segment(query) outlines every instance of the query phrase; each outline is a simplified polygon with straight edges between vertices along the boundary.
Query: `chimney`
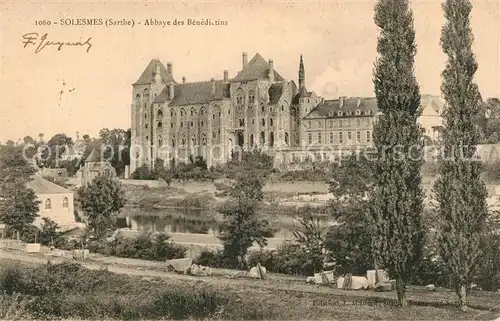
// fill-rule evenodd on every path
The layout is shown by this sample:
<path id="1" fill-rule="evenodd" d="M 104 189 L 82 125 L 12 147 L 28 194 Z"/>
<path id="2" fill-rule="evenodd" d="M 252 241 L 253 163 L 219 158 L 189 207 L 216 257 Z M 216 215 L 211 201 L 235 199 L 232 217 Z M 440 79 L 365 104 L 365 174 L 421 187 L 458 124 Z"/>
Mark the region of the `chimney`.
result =
<path id="1" fill-rule="evenodd" d="M 184 75 L 182 78 L 182 83 L 185 84 L 186 82 L 186 78 Z"/>
<path id="2" fill-rule="evenodd" d="M 173 63 L 169 62 L 167 64 L 167 69 L 168 75 L 169 73 L 172 77 L 173 75 L 173 69 L 172 64 Z"/>
<path id="3" fill-rule="evenodd" d="M 357 100 L 357 105 L 356 103 L 357 107 L 358 108 L 359 108 L 361 103 L 361 98 L 358 97 Z"/>
<path id="4" fill-rule="evenodd" d="M 224 82 L 227 82 L 228 80 L 228 70 L 224 70 Z"/>
<path id="5" fill-rule="evenodd" d="M 174 96 L 174 83 L 170 83 L 169 86 L 169 96 L 170 100 L 173 100 Z"/>
<path id="6" fill-rule="evenodd" d="M 246 52 L 243 52 L 242 57 L 242 68 L 244 68 L 247 64 L 248 60 L 248 56 Z"/>
<path id="7" fill-rule="evenodd" d="M 213 78 L 211 78 L 211 87 L 212 95 L 215 95 L 216 90 L 215 90 L 216 88 L 215 83 L 215 79 Z"/>
<path id="8" fill-rule="evenodd" d="M 339 107 L 342 108 L 344 107 L 344 103 L 345 103 L 346 96 L 340 96 L 339 99 Z"/>
<path id="9" fill-rule="evenodd" d="M 269 59 L 269 73 L 268 77 L 269 75 L 270 82 L 274 82 L 274 64 L 272 59 Z"/>

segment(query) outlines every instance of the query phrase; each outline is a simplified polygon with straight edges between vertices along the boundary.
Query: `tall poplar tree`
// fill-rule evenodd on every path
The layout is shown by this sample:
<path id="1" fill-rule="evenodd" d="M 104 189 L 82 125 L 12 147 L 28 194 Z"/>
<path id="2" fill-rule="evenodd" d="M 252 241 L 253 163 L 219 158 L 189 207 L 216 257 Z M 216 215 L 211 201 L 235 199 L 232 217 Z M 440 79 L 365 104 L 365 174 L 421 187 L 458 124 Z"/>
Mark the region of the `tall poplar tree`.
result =
<path id="1" fill-rule="evenodd" d="M 444 115 L 444 128 L 442 135 L 441 157 L 439 172 L 440 176 L 434 187 L 436 199 L 439 204 L 440 232 L 440 243 L 441 253 L 451 275 L 461 308 L 465 310 L 467 306 L 467 288 L 471 283 L 480 253 L 480 237 L 484 229 L 487 216 L 487 207 L 486 202 L 487 190 L 480 176 L 484 165 L 475 158 L 476 146 L 480 140 L 480 132 L 478 126 L 481 96 L 473 78 L 478 66 L 471 48 L 473 40 L 469 19 L 472 6 L 469 0 L 447 0 L 443 5 L 446 22 L 442 29 L 441 44 L 448 59 L 443 75 L 442 91 L 446 104 Z"/>
<path id="2" fill-rule="evenodd" d="M 380 30 L 377 49 L 379 55 L 375 64 L 374 77 L 375 92 L 379 111 L 377 120 L 374 125 L 373 136 L 375 150 L 370 159 L 376 158 L 373 168 L 374 187 L 370 197 L 370 206 L 373 252 L 377 264 L 383 266 L 396 281 L 398 303 L 402 306 L 407 305 L 406 294 L 406 285 L 411 274 L 412 267 L 421 255 L 424 234 L 422 217 L 423 205 L 420 170 L 422 163 L 423 140 L 420 127 L 417 122 L 420 111 L 420 92 L 414 73 L 414 57 L 416 53 L 415 34 L 413 23 L 413 16 L 407 0 L 379 0 L 375 7 L 374 21 Z"/>

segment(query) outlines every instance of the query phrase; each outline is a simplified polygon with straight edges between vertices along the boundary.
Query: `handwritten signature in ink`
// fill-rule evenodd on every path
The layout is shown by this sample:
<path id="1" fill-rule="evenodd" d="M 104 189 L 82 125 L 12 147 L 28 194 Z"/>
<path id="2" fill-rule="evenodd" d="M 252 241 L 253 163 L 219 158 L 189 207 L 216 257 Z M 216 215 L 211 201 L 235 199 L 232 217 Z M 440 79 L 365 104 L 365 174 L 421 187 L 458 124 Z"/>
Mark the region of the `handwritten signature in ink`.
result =
<path id="1" fill-rule="evenodd" d="M 23 43 L 25 49 L 29 45 L 36 46 L 35 53 L 39 53 L 47 47 L 52 46 L 57 48 L 57 51 L 61 51 L 64 46 L 73 46 L 82 47 L 86 48 L 86 52 L 89 52 L 92 46 L 91 41 L 92 38 L 90 36 L 85 42 L 79 41 L 74 42 L 64 41 L 54 41 L 48 40 L 48 35 L 46 32 L 40 39 L 38 33 L 33 32 L 29 33 L 23 35 Z"/>

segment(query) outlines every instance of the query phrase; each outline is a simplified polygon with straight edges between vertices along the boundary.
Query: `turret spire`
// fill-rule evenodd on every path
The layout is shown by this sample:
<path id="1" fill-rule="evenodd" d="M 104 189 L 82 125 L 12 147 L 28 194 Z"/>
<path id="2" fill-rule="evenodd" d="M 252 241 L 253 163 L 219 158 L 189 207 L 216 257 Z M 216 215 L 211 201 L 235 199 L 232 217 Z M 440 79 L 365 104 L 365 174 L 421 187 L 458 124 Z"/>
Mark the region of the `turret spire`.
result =
<path id="1" fill-rule="evenodd" d="M 299 89 L 305 86 L 305 71 L 302 54 L 300 56 L 299 72 L 298 74 L 299 82 Z"/>

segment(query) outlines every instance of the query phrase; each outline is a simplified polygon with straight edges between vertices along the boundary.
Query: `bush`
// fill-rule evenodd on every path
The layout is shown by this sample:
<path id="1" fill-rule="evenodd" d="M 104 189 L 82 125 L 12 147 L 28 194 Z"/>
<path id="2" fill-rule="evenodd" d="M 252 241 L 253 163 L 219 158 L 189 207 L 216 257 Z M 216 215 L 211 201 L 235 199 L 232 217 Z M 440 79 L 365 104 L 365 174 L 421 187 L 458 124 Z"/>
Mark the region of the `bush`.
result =
<path id="1" fill-rule="evenodd" d="M 130 286 L 141 282 L 130 277 L 114 274 L 101 270 L 89 270 L 76 263 L 63 263 L 61 264 L 49 264 L 33 268 L 14 265 L 5 266 L 0 269 L 0 292 L 8 294 L 0 296 L 0 318 L 7 319 L 14 317 L 25 319 L 35 318 L 52 320 L 56 318 L 69 319 L 107 319 L 111 318 L 120 320 L 143 319 L 198 319 L 217 318 L 219 314 L 223 312 L 225 307 L 231 307 L 230 298 L 226 296 L 204 288 L 198 289 L 187 287 L 182 289 L 168 288 L 159 290 L 149 287 L 136 287 L 131 291 Z M 12 311 L 12 307 L 16 308 L 20 311 Z"/>
<path id="2" fill-rule="evenodd" d="M 187 319 L 188 317 L 197 318 L 201 318 L 209 316 L 213 316 L 223 307 L 229 304 L 229 299 L 212 291 L 205 290 L 185 292 L 186 291 L 173 290 L 159 295 L 153 303 L 153 310 L 155 311 L 156 317 L 163 317 L 167 316 L 173 319 Z"/>
<path id="3" fill-rule="evenodd" d="M 136 180 L 153 180 L 157 179 L 155 172 L 151 171 L 147 165 L 143 165 L 139 167 L 132 173 L 131 172 L 130 178 Z"/>
<path id="4" fill-rule="evenodd" d="M 181 245 L 169 242 L 170 236 L 164 233 L 159 233 L 154 236 L 150 233 L 142 233 L 134 238 L 129 238 L 120 236 L 114 241 L 109 242 L 105 244 L 95 242 L 89 245 L 88 249 L 93 252 L 120 257 L 159 261 L 163 261 L 173 259 L 184 258 L 186 254 L 187 248 Z"/>

